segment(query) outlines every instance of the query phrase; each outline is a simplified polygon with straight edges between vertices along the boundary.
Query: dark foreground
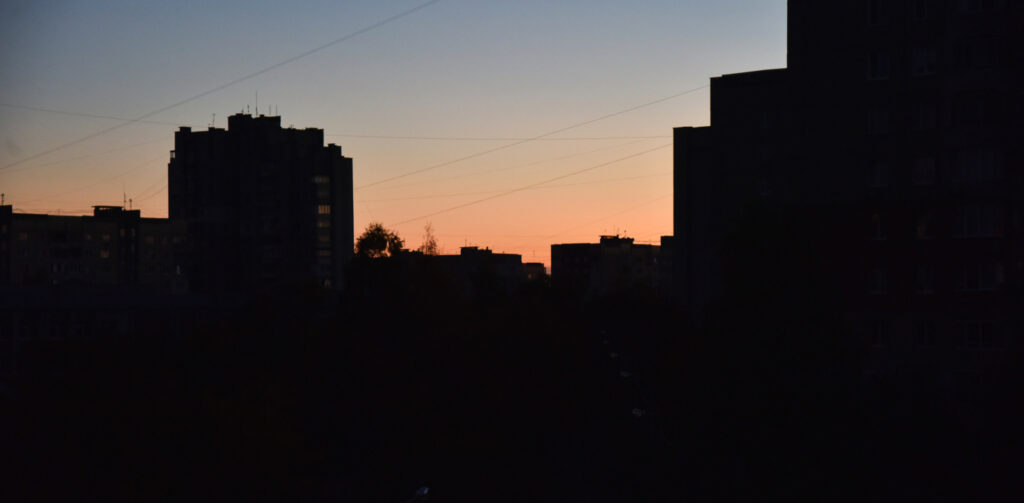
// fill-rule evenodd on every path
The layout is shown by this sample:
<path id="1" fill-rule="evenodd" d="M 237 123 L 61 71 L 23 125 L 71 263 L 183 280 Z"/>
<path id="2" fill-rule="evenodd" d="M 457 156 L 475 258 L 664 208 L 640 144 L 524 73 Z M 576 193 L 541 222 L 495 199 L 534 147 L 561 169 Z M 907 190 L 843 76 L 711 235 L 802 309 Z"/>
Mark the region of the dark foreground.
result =
<path id="1" fill-rule="evenodd" d="M 184 500 L 410 501 L 418 487 L 429 486 L 431 501 L 597 501 L 744 500 L 802 496 L 843 500 L 892 499 L 1016 501 L 1021 497 L 1019 381 L 1003 383 L 955 410 L 925 390 L 910 394 L 861 383 L 858 346 L 796 330 L 768 336 L 749 320 L 764 317 L 722 315 L 700 332 L 688 328 L 667 309 L 643 297 L 625 297 L 583 307 L 564 305 L 540 290 L 514 298 L 484 298 L 452 304 L 431 296 L 377 295 L 372 299 L 331 299 L 312 293 L 262 297 L 185 333 L 139 333 L 86 340 L 62 340 L 21 347 L 19 374 L 4 383 L 1 432 L 5 501 Z"/>

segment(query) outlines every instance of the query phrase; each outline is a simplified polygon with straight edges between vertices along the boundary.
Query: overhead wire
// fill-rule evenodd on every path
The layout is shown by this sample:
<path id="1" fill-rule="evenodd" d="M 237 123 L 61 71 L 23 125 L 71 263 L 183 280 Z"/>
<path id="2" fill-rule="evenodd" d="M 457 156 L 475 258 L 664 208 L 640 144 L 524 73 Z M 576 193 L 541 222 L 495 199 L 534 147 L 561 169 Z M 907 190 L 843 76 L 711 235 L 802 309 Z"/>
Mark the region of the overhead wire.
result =
<path id="1" fill-rule="evenodd" d="M 578 152 L 550 159 L 535 161 L 525 164 L 512 166 L 458 174 L 453 176 L 405 184 L 388 186 L 386 189 L 392 189 L 408 187 L 412 187 L 477 176 L 493 173 L 515 170 L 558 161 L 591 154 L 602 151 L 632 145 L 646 140 L 636 140 L 629 142 L 606 146 L 582 152 Z"/>
<path id="2" fill-rule="evenodd" d="M 392 223 L 391 225 L 399 225 L 474 205 L 526 190 L 555 181 L 573 176 L 619 162 L 672 146 L 672 142 L 657 147 L 632 154 L 616 159 L 554 177 L 549 179 L 537 182 L 513 189 L 507 190 L 497 194 L 469 202 L 453 206 L 427 214 Z"/>
<path id="3" fill-rule="evenodd" d="M 557 134 L 607 119 L 679 97 L 707 88 L 710 85 L 703 85 L 677 93 L 594 118 L 580 122 L 545 133 L 481 151 L 455 159 L 436 164 L 412 171 L 386 178 L 354 188 L 359 190 L 421 173 L 485 155 Z"/>
<path id="4" fill-rule="evenodd" d="M 45 150 L 0 167 L 0 171 L 6 170 L 12 167 L 73 145 L 81 143 L 126 126 L 143 120 L 229 87 L 253 78 L 314 54 L 328 48 L 400 19 L 441 1 L 442 0 L 430 0 L 414 7 L 333 40 L 329 42 L 248 74 L 176 102 L 156 109 L 124 122 L 111 126 L 77 139 Z"/>

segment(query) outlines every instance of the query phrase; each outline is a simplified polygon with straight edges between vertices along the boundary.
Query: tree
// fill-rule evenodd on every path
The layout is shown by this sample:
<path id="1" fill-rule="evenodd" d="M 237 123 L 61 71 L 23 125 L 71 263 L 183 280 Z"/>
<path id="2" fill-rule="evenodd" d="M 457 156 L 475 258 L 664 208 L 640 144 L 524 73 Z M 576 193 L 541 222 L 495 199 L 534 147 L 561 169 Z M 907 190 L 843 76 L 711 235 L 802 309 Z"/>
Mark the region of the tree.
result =
<path id="1" fill-rule="evenodd" d="M 440 253 L 439 247 L 433 232 L 432 225 L 428 222 L 424 228 L 424 232 L 425 232 L 422 243 L 418 250 L 425 255 L 439 255 Z"/>
<path id="2" fill-rule="evenodd" d="M 394 232 L 385 228 L 380 222 L 371 222 L 367 227 L 363 234 L 358 237 L 356 243 L 356 255 L 364 257 L 371 258 L 392 257 L 397 255 L 403 248 L 405 241 Z"/>

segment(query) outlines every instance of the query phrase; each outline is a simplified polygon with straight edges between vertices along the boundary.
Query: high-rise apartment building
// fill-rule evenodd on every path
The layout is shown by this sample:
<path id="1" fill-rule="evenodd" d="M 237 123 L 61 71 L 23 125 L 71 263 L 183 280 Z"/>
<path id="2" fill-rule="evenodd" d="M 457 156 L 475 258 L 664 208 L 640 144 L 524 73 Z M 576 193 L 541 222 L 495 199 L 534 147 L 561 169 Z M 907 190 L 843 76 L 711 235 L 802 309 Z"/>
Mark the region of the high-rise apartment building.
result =
<path id="1" fill-rule="evenodd" d="M 1016 47 L 1024 46 L 1024 3 L 1003 0 L 844 0 L 829 2 L 789 1 L 788 67 L 711 78 L 711 126 L 675 129 L 675 234 L 678 245 L 676 291 L 680 302 L 694 314 L 727 291 L 723 250 L 748 208 L 784 208 L 782 215 L 796 215 L 801 222 L 792 226 L 829 264 L 823 271 L 837 277 L 831 282 L 853 332 L 863 334 L 887 361 L 888 372 L 929 360 L 964 379 L 978 381 L 978 374 L 997 367 L 1006 349 L 1019 344 L 1024 306 L 1024 78 Z"/>
<path id="2" fill-rule="evenodd" d="M 344 268 L 353 252 L 353 210 L 352 159 L 343 156 L 339 145 L 324 145 L 323 129 L 281 128 L 279 116 L 237 114 L 229 117 L 227 130 L 212 127 L 205 131 L 196 131 L 184 126 L 175 133 L 175 145 L 168 168 L 169 218 L 187 221 L 194 252 L 194 265 L 188 276 L 194 289 L 201 291 L 242 290 L 288 284 L 315 283 L 333 288 L 343 288 Z"/>

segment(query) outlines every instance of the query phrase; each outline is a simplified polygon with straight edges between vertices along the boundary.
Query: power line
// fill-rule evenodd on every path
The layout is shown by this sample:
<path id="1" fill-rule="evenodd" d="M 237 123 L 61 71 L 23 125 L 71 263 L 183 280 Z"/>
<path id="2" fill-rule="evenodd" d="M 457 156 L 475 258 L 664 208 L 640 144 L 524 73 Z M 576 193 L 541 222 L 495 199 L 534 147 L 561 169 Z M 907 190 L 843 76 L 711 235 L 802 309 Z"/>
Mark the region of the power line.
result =
<path id="1" fill-rule="evenodd" d="M 562 160 L 586 155 L 602 151 L 632 145 L 641 142 L 645 140 L 636 140 L 629 142 L 606 146 L 582 152 L 578 152 L 550 159 L 531 162 L 527 164 L 518 165 L 510 167 L 506 167 L 460 174 L 444 178 L 423 181 L 399 185 L 391 185 L 385 189 L 393 189 L 407 187 L 412 187 L 470 177 L 493 173 L 520 169 L 532 166 L 554 162 Z"/>
<path id="2" fill-rule="evenodd" d="M 7 103 L 0 103 L 0 106 L 5 107 L 64 115 L 109 120 L 113 120 L 127 122 L 135 122 L 158 125 L 178 126 L 182 124 L 163 121 L 145 120 L 135 120 L 128 118 L 86 113 L 45 108 L 32 106 Z"/>
<path id="3" fill-rule="evenodd" d="M 632 158 L 672 146 L 672 142 L 660 146 L 613 160 L 578 170 L 545 180 L 524 186 L 502 192 L 498 194 L 462 204 L 443 209 L 435 212 L 419 216 L 390 224 L 395 226 L 429 217 L 474 205 L 508 195 L 526 190 L 555 181 L 573 176 L 605 166 Z"/>
<path id="4" fill-rule="evenodd" d="M 631 136 L 578 137 L 546 138 L 506 137 L 462 137 L 454 136 L 444 137 L 422 136 L 403 136 L 381 135 L 347 134 L 327 134 L 326 137 L 342 137 L 372 139 L 389 139 L 410 140 L 439 141 L 525 141 L 533 140 L 542 141 L 590 141 L 613 140 L 642 139 L 657 139 L 670 138 L 670 135 Z"/>
<path id="5" fill-rule="evenodd" d="M 395 198 L 372 199 L 356 200 L 355 202 L 363 203 L 372 202 L 385 202 L 415 200 L 445 198 L 471 195 L 490 194 L 500 192 L 502 190 L 492 190 L 488 191 L 482 191 L 455 193 Z M 542 189 L 557 188 L 621 181 L 664 176 L 673 172 L 663 172 L 661 173 L 635 176 L 604 179 L 581 182 L 534 187 L 534 189 Z"/>
<path id="6" fill-rule="evenodd" d="M 106 154 L 155 143 L 168 141 L 165 136 L 159 137 L 161 138 L 148 141 L 120 147 L 117 147 L 99 152 L 48 162 L 40 164 L 37 164 L 10 171 L 13 173 L 21 172 L 29 169 L 59 164 L 88 158 L 101 156 Z"/>
<path id="7" fill-rule="evenodd" d="M 424 172 L 481 156 L 532 141 L 539 140 L 543 138 L 600 121 L 672 99 L 709 87 L 708 85 L 701 86 L 667 96 L 625 109 L 581 122 L 532 137 L 519 140 L 452 160 L 444 162 L 402 174 L 379 180 L 356 188 L 357 190 L 373 186 Z"/>
<path id="8" fill-rule="evenodd" d="M 137 170 L 147 166 L 164 157 L 162 153 L 161 155 L 144 162 L 125 171 L 109 177 L 100 180 L 94 183 L 59 193 L 40 197 L 21 202 L 25 203 L 30 203 L 62 196 L 90 188 L 94 187 L 110 180 L 117 179 Z"/>
<path id="9" fill-rule="evenodd" d="M 585 227 L 635 210 L 655 203 L 673 195 L 672 193 L 668 193 L 642 203 L 599 218 L 570 228 L 565 229 L 554 234 L 542 236 L 546 238 L 554 238 L 565 234 L 571 231 Z"/>
<path id="10" fill-rule="evenodd" d="M 112 126 L 72 141 L 46 150 L 0 167 L 1 171 L 53 152 L 91 139 L 140 121 L 234 85 L 271 71 L 358 36 L 395 21 L 441 1 L 442 0 L 430 0 L 417 6 L 324 44 L 254 72 L 248 74 L 176 102 L 149 112 L 125 122 Z"/>

